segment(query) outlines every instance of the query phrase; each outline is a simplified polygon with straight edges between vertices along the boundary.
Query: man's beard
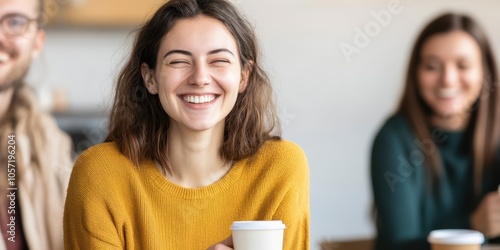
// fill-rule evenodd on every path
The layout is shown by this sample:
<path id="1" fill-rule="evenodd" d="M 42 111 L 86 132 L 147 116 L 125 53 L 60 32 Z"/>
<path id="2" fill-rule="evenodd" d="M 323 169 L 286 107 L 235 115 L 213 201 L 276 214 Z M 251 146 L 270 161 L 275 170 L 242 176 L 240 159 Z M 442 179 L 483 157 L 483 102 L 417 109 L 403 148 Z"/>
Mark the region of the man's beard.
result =
<path id="1" fill-rule="evenodd" d="M 20 77 L 15 77 L 17 78 L 10 81 L 8 79 L 6 82 L 0 83 L 0 93 L 2 93 L 10 89 L 11 88 L 17 88 L 23 85 L 23 80 L 25 77 L 28 71 L 27 67 L 24 71 L 24 73 L 22 73 Z"/>
<path id="2" fill-rule="evenodd" d="M 14 62 L 13 69 L 9 72 L 8 72 L 6 77 L 0 84 L 0 94 L 8 90 L 13 87 L 16 88 L 22 85 L 25 77 L 26 76 L 30 66 L 30 62 L 29 60 L 26 62 L 18 61 L 17 66 Z M 4 51 L 9 54 L 10 58 L 21 59 L 18 51 L 4 44 L 0 43 L 0 51 Z"/>

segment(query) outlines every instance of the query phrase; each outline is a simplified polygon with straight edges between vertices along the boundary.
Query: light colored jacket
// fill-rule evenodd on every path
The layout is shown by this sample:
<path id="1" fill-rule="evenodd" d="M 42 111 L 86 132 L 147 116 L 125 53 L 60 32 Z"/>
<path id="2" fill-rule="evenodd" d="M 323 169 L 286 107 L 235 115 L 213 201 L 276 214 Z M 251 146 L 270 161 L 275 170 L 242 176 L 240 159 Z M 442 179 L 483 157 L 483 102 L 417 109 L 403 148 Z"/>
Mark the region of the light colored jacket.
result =
<path id="1" fill-rule="evenodd" d="M 69 136 L 59 129 L 54 119 L 49 115 L 39 110 L 34 93 L 26 86 L 22 86 L 15 91 L 6 122 L 0 125 L 0 147 L 3 152 L 7 152 L 7 136 L 15 135 L 16 152 L 15 153 L 16 161 L 17 201 L 21 208 L 24 236 L 30 249 L 51 250 L 63 249 L 63 228 L 62 223 L 64 204 L 67 186 L 73 162 L 71 157 L 72 145 Z M 0 195 L 7 191 L 6 171 L 2 170 L 0 186 Z M 5 244 L 0 236 L 0 250 L 5 250 Z"/>

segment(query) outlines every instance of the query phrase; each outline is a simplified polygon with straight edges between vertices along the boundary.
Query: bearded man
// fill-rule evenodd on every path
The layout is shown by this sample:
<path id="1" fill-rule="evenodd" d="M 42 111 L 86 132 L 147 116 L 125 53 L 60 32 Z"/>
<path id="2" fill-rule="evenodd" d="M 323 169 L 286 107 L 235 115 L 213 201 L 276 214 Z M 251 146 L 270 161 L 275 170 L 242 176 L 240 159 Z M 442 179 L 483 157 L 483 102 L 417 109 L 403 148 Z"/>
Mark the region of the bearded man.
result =
<path id="1" fill-rule="evenodd" d="M 2 234 L 0 238 L 0 250 L 11 249 L 48 249 L 52 250 L 63 249 L 62 215 L 67 183 L 72 165 L 71 152 L 72 143 L 69 137 L 59 129 L 54 119 L 39 109 L 34 93 L 25 85 L 24 80 L 32 61 L 39 56 L 44 46 L 45 34 L 41 27 L 43 12 L 43 0 L 0 0 L 0 219 Z"/>

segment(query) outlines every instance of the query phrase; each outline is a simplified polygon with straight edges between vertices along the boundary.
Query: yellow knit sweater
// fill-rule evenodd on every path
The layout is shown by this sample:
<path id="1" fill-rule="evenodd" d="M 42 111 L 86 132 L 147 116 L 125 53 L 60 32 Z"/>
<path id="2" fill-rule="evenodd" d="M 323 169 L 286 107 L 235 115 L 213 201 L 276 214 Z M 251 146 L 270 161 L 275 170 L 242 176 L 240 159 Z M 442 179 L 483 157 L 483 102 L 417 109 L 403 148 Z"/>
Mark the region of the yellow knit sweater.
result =
<path id="1" fill-rule="evenodd" d="M 68 190 L 64 214 L 64 240 L 66 249 L 132 249 L 205 250 L 210 246 L 228 237 L 231 233 L 230 226 L 234 220 L 282 220 L 285 224 L 284 249 L 296 250 L 309 249 L 309 175 L 305 154 L 296 144 L 283 140 L 266 142 L 252 160 L 245 159 L 235 163 L 230 171 L 218 182 L 202 188 L 185 188 L 168 181 L 160 172 L 152 161 L 143 162 L 138 169 L 119 151 L 115 143 L 105 143 L 90 148 L 79 157 L 73 169 Z"/>

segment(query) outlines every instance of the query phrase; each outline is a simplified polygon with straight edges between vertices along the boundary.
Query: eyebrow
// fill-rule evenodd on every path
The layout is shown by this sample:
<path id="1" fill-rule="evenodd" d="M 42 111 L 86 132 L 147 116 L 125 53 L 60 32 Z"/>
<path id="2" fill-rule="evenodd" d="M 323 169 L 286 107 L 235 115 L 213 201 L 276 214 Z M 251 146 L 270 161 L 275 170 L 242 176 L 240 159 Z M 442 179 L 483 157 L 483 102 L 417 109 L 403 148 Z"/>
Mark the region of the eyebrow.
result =
<path id="1" fill-rule="evenodd" d="M 164 55 L 164 59 L 165 58 L 170 55 L 175 54 L 181 54 L 189 56 L 192 56 L 192 53 L 188 51 L 182 50 L 172 50 L 168 52 Z M 219 48 L 221 49 L 216 49 L 208 52 L 208 55 L 212 55 L 214 54 L 221 53 L 225 52 L 230 54 L 234 56 L 234 55 L 230 50 L 223 48 Z"/>
<path id="2" fill-rule="evenodd" d="M 210 55 L 220 53 L 225 52 L 229 53 L 234 56 L 234 55 L 230 50 L 223 48 L 219 49 L 217 49 L 213 50 L 208 53 Z"/>
<path id="3" fill-rule="evenodd" d="M 421 59 L 422 62 L 429 61 L 441 61 L 441 59 L 437 56 L 431 54 L 431 55 L 426 56 L 422 56 Z M 454 57 L 454 59 L 470 61 L 474 59 L 471 58 L 471 56 L 465 55 L 459 55 L 456 57 Z"/>
<path id="4" fill-rule="evenodd" d="M 427 55 L 423 55 L 422 54 L 421 59 L 439 59 L 439 57 L 434 54 L 429 54 Z"/>

